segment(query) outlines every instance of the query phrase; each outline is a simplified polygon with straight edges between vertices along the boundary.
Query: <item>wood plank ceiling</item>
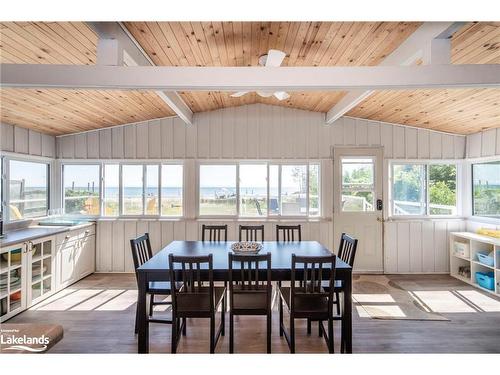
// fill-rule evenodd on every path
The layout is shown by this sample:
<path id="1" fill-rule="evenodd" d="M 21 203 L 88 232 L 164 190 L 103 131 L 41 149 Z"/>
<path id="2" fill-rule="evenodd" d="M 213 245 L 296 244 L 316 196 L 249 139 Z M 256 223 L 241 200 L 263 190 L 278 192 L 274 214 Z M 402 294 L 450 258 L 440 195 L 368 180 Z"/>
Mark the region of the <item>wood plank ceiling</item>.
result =
<path id="1" fill-rule="evenodd" d="M 174 115 L 170 108 L 153 92 L 111 90 L 107 91 L 84 90 L 34 89 L 0 89 L 0 118 L 2 122 L 13 124 L 53 135 L 65 134 Z M 97 35 L 84 23 L 56 22 L 47 23 L 36 22 L 10 22 L 0 24 L 0 63 L 85 64 L 95 64 L 96 55 Z"/>
<path id="2" fill-rule="evenodd" d="M 403 22 L 132 22 L 125 25 L 156 65 L 179 66 L 257 66 L 259 57 L 271 48 L 284 50 L 287 54 L 282 66 L 377 65 L 406 39 L 421 24 Z M 152 92 L 77 90 L 50 90 L 0 89 L 1 120 L 52 134 L 62 134 L 173 115 L 172 111 Z M 384 91 L 376 93 L 350 111 L 348 115 L 377 120 L 400 123 L 463 134 L 499 126 L 500 108 L 498 104 L 500 89 L 472 90 L 440 90 Z M 67 23 L 13 22 L 0 24 L 0 63 L 95 64 L 97 37 L 85 23 Z M 194 112 L 204 111 L 257 102 L 323 112 L 327 111 L 344 96 L 344 92 L 293 92 L 288 100 L 282 101 L 272 98 L 262 98 L 252 92 L 238 99 L 222 92 L 184 92 L 179 93 Z M 500 23 L 469 23 L 452 36 L 452 62 L 456 64 L 471 63 L 500 63 Z"/>

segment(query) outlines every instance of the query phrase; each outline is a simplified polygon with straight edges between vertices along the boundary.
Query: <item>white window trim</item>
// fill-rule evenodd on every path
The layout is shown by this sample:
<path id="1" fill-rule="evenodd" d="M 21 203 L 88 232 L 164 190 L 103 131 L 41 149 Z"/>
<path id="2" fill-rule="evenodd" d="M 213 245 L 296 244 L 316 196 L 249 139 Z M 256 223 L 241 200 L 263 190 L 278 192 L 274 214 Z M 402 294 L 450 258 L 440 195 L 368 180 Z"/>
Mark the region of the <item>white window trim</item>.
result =
<path id="1" fill-rule="evenodd" d="M 463 159 L 458 160 L 452 159 L 388 159 L 388 177 L 387 181 L 388 187 L 388 194 L 389 202 L 387 216 L 390 221 L 402 220 L 429 219 L 463 219 L 463 191 L 462 184 L 464 176 L 464 170 L 465 160 Z M 393 166 L 402 164 L 422 165 L 426 166 L 425 170 L 426 198 L 426 215 L 393 215 L 393 200 L 392 196 L 393 182 Z M 441 164 L 451 164 L 456 165 L 456 215 L 430 215 L 429 213 L 428 172 L 428 165 L 438 165 Z"/>
<path id="2" fill-rule="evenodd" d="M 1 185 L 2 183 L 2 195 L 0 205 L 4 214 L 2 218 L 5 224 L 15 223 L 18 224 L 31 221 L 35 219 L 39 220 L 47 217 L 48 213 L 52 206 L 53 199 L 52 198 L 53 191 L 52 186 L 54 166 L 54 162 L 53 159 L 41 156 L 29 155 L 24 156 L 14 153 L 2 152 L 1 156 L 2 170 L 2 174 L 0 180 Z M 11 220 L 10 215 L 10 209 L 8 209 L 8 204 L 10 201 L 10 169 L 9 162 L 12 161 L 16 161 L 36 163 L 47 165 L 47 210 L 45 215 L 44 215 L 16 220 Z"/>
<path id="3" fill-rule="evenodd" d="M 230 159 L 226 160 L 213 160 L 208 159 L 204 160 L 198 160 L 196 164 L 196 202 L 195 206 L 196 212 L 196 218 L 202 220 L 218 219 L 251 221 L 254 220 L 295 220 L 299 221 L 318 220 L 322 219 L 322 209 L 321 205 L 323 192 L 321 184 L 322 166 L 320 159 L 308 160 L 299 159 L 295 160 L 264 160 L 260 159 L 254 160 L 249 159 L 239 160 Z M 236 215 L 204 215 L 200 214 L 200 167 L 203 165 L 236 165 Z M 269 176 L 270 165 L 278 165 L 278 191 L 279 207 L 281 207 L 281 169 L 282 165 L 306 165 L 306 174 L 307 178 L 306 191 L 306 214 L 302 215 L 269 215 L 269 191 L 270 189 Z M 267 206 L 266 215 L 260 216 L 240 216 L 240 209 L 239 169 L 240 165 L 257 165 L 255 164 L 267 165 L 267 198 L 268 202 Z M 310 165 L 318 165 L 319 172 L 318 179 L 318 187 L 319 191 L 318 204 L 319 215 L 309 216 L 309 208 L 310 204 L 309 193 L 309 181 Z"/>

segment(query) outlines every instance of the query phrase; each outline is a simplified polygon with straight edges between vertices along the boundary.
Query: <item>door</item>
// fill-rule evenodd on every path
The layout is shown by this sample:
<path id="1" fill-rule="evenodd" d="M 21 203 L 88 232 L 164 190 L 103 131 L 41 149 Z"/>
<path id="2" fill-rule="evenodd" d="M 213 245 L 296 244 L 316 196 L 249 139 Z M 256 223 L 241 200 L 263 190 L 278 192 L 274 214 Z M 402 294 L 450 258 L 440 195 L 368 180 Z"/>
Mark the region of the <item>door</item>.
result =
<path id="1" fill-rule="evenodd" d="M 55 260 L 54 253 L 54 238 L 47 238 L 34 241 L 29 241 L 27 268 L 28 274 L 27 278 L 28 284 L 28 289 L 27 289 L 29 297 L 28 302 L 28 306 L 36 303 L 50 294 L 54 292 L 55 288 L 54 269 Z"/>
<path id="2" fill-rule="evenodd" d="M 383 272 L 383 212 L 380 203 L 382 203 L 383 155 L 383 148 L 341 148 L 334 148 L 334 234 L 337 248 L 340 241 L 340 235 L 344 232 L 358 239 L 358 246 L 355 259 L 354 271 L 377 272 Z"/>
<path id="3" fill-rule="evenodd" d="M 86 235 L 83 239 L 79 241 L 80 243 L 76 250 L 75 263 L 75 274 L 77 274 L 78 279 L 82 278 L 95 271 L 95 236 L 91 235 L 92 236 Z"/>
<path id="4" fill-rule="evenodd" d="M 58 284 L 58 289 L 62 288 L 72 283 L 75 278 L 75 265 L 74 267 L 75 246 L 78 241 L 72 241 L 68 243 L 61 244 L 58 250 Z"/>
<path id="5" fill-rule="evenodd" d="M 22 243 L 0 249 L 0 322 L 4 321 L 25 309 L 26 305 L 26 293 L 25 282 L 26 274 L 27 242 Z"/>

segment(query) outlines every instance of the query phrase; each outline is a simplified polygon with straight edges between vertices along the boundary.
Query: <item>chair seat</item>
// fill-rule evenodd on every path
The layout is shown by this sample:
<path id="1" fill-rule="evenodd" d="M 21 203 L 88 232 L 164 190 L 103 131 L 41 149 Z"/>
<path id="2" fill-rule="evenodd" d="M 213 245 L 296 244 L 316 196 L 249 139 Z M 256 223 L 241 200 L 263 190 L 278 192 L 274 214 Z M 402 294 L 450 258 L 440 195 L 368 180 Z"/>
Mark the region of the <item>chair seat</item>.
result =
<path id="1" fill-rule="evenodd" d="M 147 293 L 156 294 L 160 295 L 163 294 L 167 294 L 167 295 L 171 294 L 171 283 L 168 281 L 156 281 L 152 282 L 149 282 Z M 178 283 L 177 287 L 178 288 L 182 285 Z"/>
<path id="2" fill-rule="evenodd" d="M 196 289 L 195 293 L 188 293 L 181 290 L 179 293 L 178 291 L 176 300 L 177 304 L 177 310 L 178 314 L 182 315 L 184 313 L 210 313 L 209 287 L 202 287 Z M 215 310 L 220 305 L 225 295 L 226 291 L 226 287 L 214 287 L 214 301 Z"/>
<path id="3" fill-rule="evenodd" d="M 295 313 L 298 316 L 302 314 L 312 314 L 316 315 L 323 314 L 328 314 L 328 298 L 325 296 L 311 294 L 308 296 L 304 295 L 300 295 L 295 297 L 295 303 L 294 307 Z M 291 287 L 280 287 L 279 291 L 287 306 L 288 310 L 291 308 L 290 303 Z M 304 288 L 295 288 L 296 292 L 301 292 Z"/>
<path id="4" fill-rule="evenodd" d="M 232 307 L 233 311 L 242 310 L 267 310 L 269 305 L 267 290 L 267 285 L 252 286 L 252 289 L 248 289 L 248 286 L 244 287 L 241 285 L 233 285 L 232 302 Z"/>

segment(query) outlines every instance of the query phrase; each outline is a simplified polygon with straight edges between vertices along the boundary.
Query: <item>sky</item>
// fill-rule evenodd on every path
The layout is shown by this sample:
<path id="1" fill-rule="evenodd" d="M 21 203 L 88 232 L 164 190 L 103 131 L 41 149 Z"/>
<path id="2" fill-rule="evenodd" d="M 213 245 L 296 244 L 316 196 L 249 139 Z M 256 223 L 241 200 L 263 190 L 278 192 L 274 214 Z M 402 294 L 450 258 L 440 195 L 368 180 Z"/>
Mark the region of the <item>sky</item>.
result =
<path id="1" fill-rule="evenodd" d="M 474 183 L 476 184 L 480 181 L 484 185 L 487 181 L 489 185 L 500 185 L 500 162 L 493 162 L 495 163 L 479 164 L 475 164 L 473 170 Z"/>
<path id="2" fill-rule="evenodd" d="M 10 180 L 25 180 L 26 187 L 42 187 L 47 185 L 47 164 L 39 163 L 26 162 L 14 160 L 10 160 Z"/>

